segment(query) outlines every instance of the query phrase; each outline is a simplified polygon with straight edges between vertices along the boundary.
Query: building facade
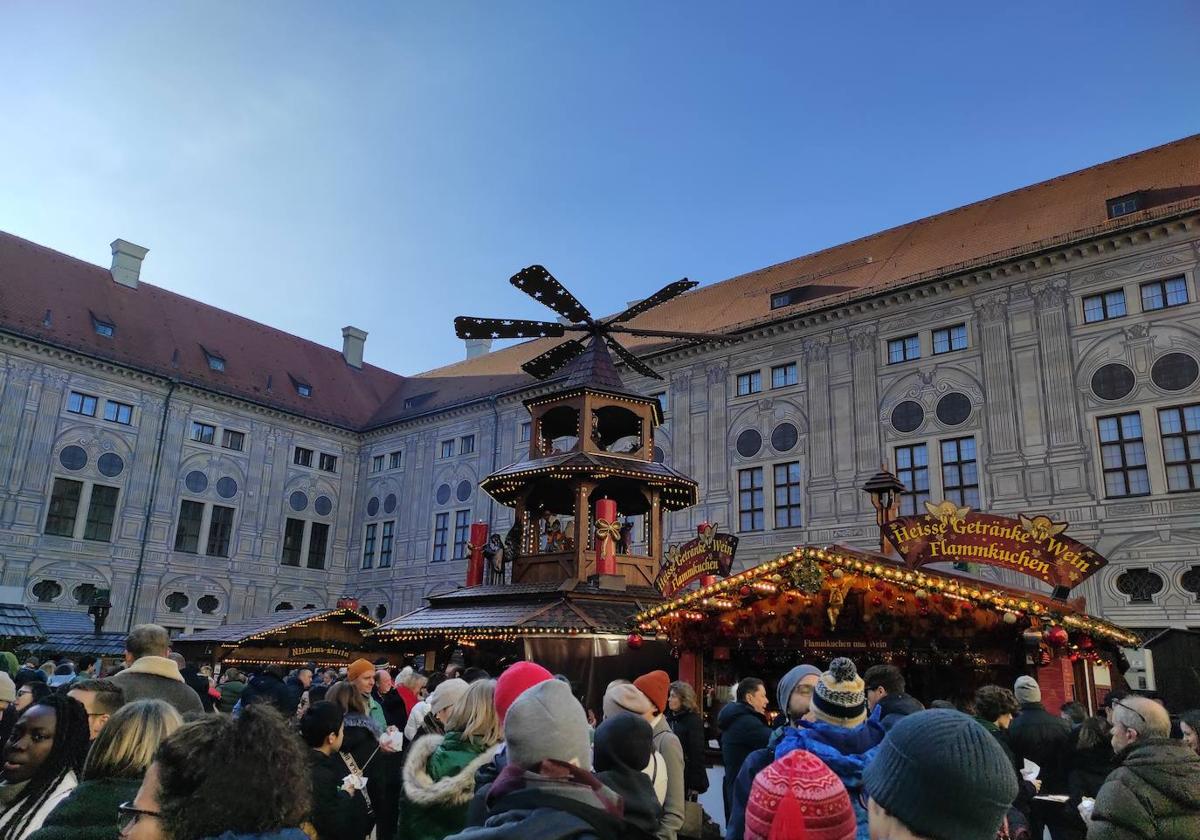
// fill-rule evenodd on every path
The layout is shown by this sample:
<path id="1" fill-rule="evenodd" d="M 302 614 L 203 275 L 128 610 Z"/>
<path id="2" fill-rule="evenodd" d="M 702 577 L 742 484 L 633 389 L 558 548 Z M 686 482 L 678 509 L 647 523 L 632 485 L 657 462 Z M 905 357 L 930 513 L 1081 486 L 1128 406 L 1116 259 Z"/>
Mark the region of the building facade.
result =
<path id="1" fill-rule="evenodd" d="M 740 535 L 739 565 L 753 565 L 799 543 L 877 546 L 878 534 L 863 482 L 886 462 L 908 487 L 904 513 L 944 499 L 1002 514 L 1047 513 L 1109 559 L 1109 565 L 1077 590 L 1093 613 L 1133 628 L 1200 627 L 1200 138 L 1190 138 L 691 292 L 635 320 L 634 326 L 737 332 L 737 343 L 690 346 L 634 345 L 664 380 L 625 375 L 632 390 L 660 398 L 665 415 L 655 455 L 699 482 L 701 502 L 667 518 L 666 542 L 684 542 L 704 520 Z M 418 377 L 399 377 L 364 364 L 362 331 L 346 328 L 341 354 L 138 283 L 142 250 L 117 240 L 112 269 L 100 269 L 6 236 L 0 247 L 0 475 L 7 477 L 0 513 L 0 585 L 21 586 L 29 603 L 80 609 L 96 588 L 112 590 L 112 628 L 147 619 L 188 631 L 289 606 L 327 605 L 348 594 L 381 619 L 416 609 L 427 595 L 462 583 L 470 522 L 482 520 L 503 534 L 512 513 L 478 491 L 478 480 L 529 450 L 525 399 L 555 387 L 521 375 L 518 365 L 546 349 L 546 339 L 488 352 Z"/>

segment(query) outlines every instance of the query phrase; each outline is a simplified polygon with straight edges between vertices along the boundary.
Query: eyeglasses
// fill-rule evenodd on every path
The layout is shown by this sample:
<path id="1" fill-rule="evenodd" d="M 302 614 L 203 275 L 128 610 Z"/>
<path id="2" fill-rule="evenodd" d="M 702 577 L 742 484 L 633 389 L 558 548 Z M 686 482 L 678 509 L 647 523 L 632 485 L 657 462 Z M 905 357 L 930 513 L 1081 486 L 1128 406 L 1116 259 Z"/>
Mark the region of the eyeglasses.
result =
<path id="1" fill-rule="evenodd" d="M 151 811 L 135 808 L 131 802 L 119 804 L 118 809 L 117 826 L 119 832 L 124 832 L 126 829 L 135 824 L 143 817 L 161 818 L 161 814 L 155 811 Z"/>

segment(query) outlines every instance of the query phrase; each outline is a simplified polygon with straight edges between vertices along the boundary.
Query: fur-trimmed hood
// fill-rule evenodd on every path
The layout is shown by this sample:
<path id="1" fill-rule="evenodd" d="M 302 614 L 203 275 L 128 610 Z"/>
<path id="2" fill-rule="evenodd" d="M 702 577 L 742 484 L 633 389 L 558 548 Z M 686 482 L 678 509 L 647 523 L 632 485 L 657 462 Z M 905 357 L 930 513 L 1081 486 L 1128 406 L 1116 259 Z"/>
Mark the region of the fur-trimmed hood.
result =
<path id="1" fill-rule="evenodd" d="M 406 759 L 403 771 L 404 795 L 409 801 L 422 806 L 438 805 L 449 806 L 461 806 L 469 803 L 475 791 L 475 772 L 490 762 L 502 746 L 497 744 L 475 755 L 459 772 L 434 780 L 428 769 L 430 760 L 446 741 L 446 735 L 427 735 L 414 742 Z"/>

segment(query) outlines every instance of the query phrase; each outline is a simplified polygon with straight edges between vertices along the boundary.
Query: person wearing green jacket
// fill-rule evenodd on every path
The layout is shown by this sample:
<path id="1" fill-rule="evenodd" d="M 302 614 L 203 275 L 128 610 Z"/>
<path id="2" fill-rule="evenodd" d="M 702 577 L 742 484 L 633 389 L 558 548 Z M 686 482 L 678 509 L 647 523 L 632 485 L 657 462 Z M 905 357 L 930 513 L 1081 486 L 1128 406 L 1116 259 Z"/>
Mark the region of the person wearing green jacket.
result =
<path id="1" fill-rule="evenodd" d="M 118 833 L 118 806 L 133 799 L 161 741 L 182 725 L 182 718 L 174 708 L 162 700 L 141 700 L 126 705 L 113 714 L 92 744 L 82 771 L 82 779 L 66 799 L 57 806 L 28 840 L 112 840 Z"/>
<path id="2" fill-rule="evenodd" d="M 465 829 L 468 807 L 475 792 L 475 772 L 491 761 L 500 748 L 502 728 L 494 706 L 495 681 L 477 679 L 454 708 L 446 723 L 446 735 L 427 735 L 413 744 L 406 759 L 403 774 L 404 800 L 401 807 L 398 836 L 410 840 L 440 840 Z"/>

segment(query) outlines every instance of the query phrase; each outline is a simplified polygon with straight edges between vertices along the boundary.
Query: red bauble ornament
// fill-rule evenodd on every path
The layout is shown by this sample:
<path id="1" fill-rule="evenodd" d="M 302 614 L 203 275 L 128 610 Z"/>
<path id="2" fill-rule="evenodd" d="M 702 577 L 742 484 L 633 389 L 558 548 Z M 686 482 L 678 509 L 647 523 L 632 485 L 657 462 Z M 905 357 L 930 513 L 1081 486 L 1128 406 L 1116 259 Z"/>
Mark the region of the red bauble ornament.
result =
<path id="1" fill-rule="evenodd" d="M 744 585 L 740 587 L 739 592 L 742 597 L 749 597 L 753 592 L 752 588 L 748 585 Z"/>
<path id="2" fill-rule="evenodd" d="M 1080 640 L 1079 647 L 1086 651 L 1091 651 L 1094 647 L 1094 642 L 1091 637 L 1085 636 Z"/>
<path id="3" fill-rule="evenodd" d="M 1053 647 L 1061 647 L 1069 641 L 1069 636 L 1066 630 L 1060 626 L 1053 626 L 1045 634 L 1045 640 Z"/>
<path id="4" fill-rule="evenodd" d="M 881 607 L 883 603 L 882 598 L 878 597 L 873 597 L 872 602 L 873 606 L 877 607 Z"/>
<path id="5" fill-rule="evenodd" d="M 627 638 L 628 647 L 634 650 L 640 649 L 643 646 L 644 640 L 640 634 L 635 633 L 629 635 Z"/>

